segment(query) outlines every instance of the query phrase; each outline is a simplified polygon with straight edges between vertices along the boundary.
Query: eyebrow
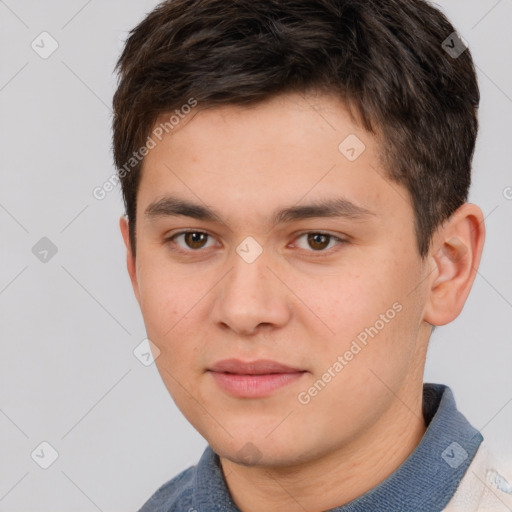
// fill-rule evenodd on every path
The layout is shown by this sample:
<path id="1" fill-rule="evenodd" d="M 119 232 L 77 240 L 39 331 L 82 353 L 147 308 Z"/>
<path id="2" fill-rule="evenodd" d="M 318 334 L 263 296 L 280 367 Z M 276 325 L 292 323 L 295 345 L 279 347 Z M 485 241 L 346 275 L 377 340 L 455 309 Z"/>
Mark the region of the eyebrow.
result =
<path id="1" fill-rule="evenodd" d="M 344 198 L 317 200 L 309 204 L 291 206 L 276 211 L 271 218 L 272 226 L 283 223 L 311 218 L 346 218 L 354 220 L 364 220 L 371 216 L 375 216 L 375 213 Z M 168 194 L 163 198 L 150 204 L 145 210 L 145 217 L 152 218 L 175 216 L 185 216 L 205 221 L 211 221 L 221 223 L 225 223 L 220 215 L 208 206 L 191 202 Z"/>

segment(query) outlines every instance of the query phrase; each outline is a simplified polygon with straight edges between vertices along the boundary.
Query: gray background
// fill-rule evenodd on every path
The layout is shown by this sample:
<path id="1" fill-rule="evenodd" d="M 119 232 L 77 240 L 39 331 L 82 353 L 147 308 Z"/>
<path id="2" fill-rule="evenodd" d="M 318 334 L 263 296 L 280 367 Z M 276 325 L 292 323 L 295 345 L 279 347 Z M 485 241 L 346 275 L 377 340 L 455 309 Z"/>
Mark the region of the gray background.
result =
<path id="1" fill-rule="evenodd" d="M 103 184 L 114 172 L 110 149 L 111 100 L 116 82 L 112 71 L 126 33 L 158 2 L 152 1 L 22 1 L 0 2 L 0 254 L 0 511 L 135 511 L 162 483 L 198 460 L 206 444 L 178 412 L 153 365 L 146 367 L 132 353 L 145 337 L 143 322 L 126 273 L 124 246 L 117 226 L 123 203 L 117 188 L 101 201 L 94 199 L 92 189 Z M 461 410 L 483 434 L 508 471 L 512 471 L 512 349 L 510 330 L 512 315 L 512 187 L 512 93 L 511 42 L 512 1 L 450 0 L 440 4 L 471 48 L 478 68 L 482 97 L 480 117 L 481 127 L 474 163 L 474 182 L 470 199 L 481 206 L 486 217 L 487 239 L 483 259 L 472 293 L 461 316 L 451 325 L 437 329 L 431 341 L 425 380 L 450 384 Z M 45 60 L 30 46 L 34 40 L 40 51 L 52 49 L 50 39 L 40 40 L 45 30 L 60 46 Z M 37 465 L 50 462 L 51 453 L 41 442 L 52 444 L 59 457 L 47 470 Z M 43 236 L 51 240 L 58 252 L 45 255 Z"/>

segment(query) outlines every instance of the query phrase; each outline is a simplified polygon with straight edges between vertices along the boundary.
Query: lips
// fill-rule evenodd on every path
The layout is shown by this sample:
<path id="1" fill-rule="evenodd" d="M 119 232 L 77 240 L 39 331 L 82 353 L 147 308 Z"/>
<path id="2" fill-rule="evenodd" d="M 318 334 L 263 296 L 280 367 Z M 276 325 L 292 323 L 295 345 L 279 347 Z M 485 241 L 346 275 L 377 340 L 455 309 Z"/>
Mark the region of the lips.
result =
<path id="1" fill-rule="evenodd" d="M 278 390 L 300 379 L 306 372 L 301 369 L 282 364 L 272 360 L 259 360 L 247 362 L 235 359 L 230 359 L 217 362 L 209 370 L 217 385 L 224 391 L 233 396 L 240 398 L 260 398 L 269 396 Z"/>
<path id="2" fill-rule="evenodd" d="M 245 362 L 235 359 L 226 360 L 220 361 L 213 366 L 210 371 L 243 375 L 257 375 L 283 373 L 292 373 L 301 372 L 302 370 L 278 363 L 278 362 L 271 360 L 258 360 L 250 362 Z"/>

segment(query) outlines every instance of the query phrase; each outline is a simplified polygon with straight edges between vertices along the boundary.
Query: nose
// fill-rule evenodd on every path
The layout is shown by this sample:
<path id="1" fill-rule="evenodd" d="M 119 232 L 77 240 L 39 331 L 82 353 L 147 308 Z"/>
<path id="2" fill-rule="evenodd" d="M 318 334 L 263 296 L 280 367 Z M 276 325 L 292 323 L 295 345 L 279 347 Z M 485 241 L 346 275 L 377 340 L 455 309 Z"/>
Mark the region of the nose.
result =
<path id="1" fill-rule="evenodd" d="M 291 315 L 289 291 L 276 276 L 276 270 L 268 268 L 273 264 L 264 252 L 253 262 L 247 262 L 235 252 L 231 260 L 232 265 L 231 270 L 221 282 L 219 287 L 213 312 L 213 318 L 214 322 L 230 329 L 239 335 L 250 335 L 261 329 L 277 328 L 282 327 L 289 321 Z"/>

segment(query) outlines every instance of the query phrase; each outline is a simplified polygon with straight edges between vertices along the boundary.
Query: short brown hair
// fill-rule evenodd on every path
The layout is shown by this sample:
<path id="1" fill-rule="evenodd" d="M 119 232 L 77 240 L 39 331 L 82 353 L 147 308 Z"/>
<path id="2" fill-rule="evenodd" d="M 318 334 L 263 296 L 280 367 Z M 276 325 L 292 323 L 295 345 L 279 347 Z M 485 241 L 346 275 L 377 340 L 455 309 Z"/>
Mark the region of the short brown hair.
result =
<path id="1" fill-rule="evenodd" d="M 388 178 L 408 188 L 413 205 L 419 254 L 426 255 L 435 229 L 467 200 L 471 171 L 471 164 L 478 127 L 477 114 L 479 91 L 470 50 L 462 48 L 454 28 L 441 12 L 423 0 L 169 0 L 161 3 L 131 31 L 116 66 L 119 82 L 113 100 L 113 154 L 121 183 L 126 211 L 129 220 L 131 245 L 135 254 L 135 220 L 138 186 L 144 160 L 137 161 L 128 172 L 121 172 L 134 153 L 145 144 L 158 118 L 194 100 L 201 107 L 228 104 L 255 104 L 280 93 L 320 90 L 337 94 L 357 116 L 365 130 L 380 134 L 379 142 Z M 448 46 L 465 50 L 458 55 L 447 51 L 443 41 L 449 41 Z"/>

